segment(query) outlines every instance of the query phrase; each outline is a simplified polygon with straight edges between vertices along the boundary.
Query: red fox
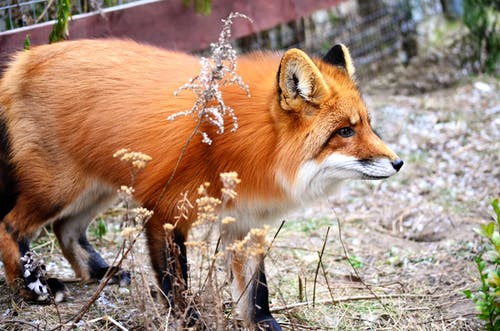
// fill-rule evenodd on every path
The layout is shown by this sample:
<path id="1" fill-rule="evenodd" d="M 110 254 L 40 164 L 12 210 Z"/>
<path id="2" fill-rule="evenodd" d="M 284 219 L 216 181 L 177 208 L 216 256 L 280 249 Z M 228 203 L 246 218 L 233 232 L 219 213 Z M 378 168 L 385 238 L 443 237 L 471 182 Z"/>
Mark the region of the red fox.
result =
<path id="1" fill-rule="evenodd" d="M 189 116 L 167 122 L 168 115 L 191 108 L 195 100 L 195 94 L 185 92 L 175 97 L 173 92 L 198 73 L 200 64 L 197 57 L 177 52 L 163 50 L 129 41 L 107 40 L 82 40 L 37 47 L 17 54 L 6 70 L 0 83 L 0 235 L 0 248 L 8 283 L 15 284 L 18 279 L 24 287 L 22 294 L 35 301 L 48 300 L 49 294 L 62 301 L 65 295 L 64 285 L 59 281 L 30 274 L 27 264 L 31 263 L 29 241 L 43 225 L 52 224 L 62 250 L 78 277 L 85 279 L 101 279 L 109 267 L 87 240 L 86 229 L 93 217 L 114 201 L 118 187 L 127 183 L 130 174 L 127 166 L 112 157 L 121 147 L 142 152 L 153 157 L 148 167 L 136 176 L 135 197 L 144 207 L 155 210 L 145 229 L 151 259 L 160 287 L 173 306 L 174 286 L 187 287 L 186 240 L 195 214 L 175 225 L 170 241 L 162 225 L 174 222 L 179 194 L 187 191 L 190 199 L 195 200 L 198 185 L 210 181 L 213 195 L 221 189 L 219 173 L 237 171 L 241 180 L 236 201 L 221 212 L 235 216 L 236 222 L 224 225 L 222 241 L 227 245 L 244 237 L 251 230 L 277 219 L 292 208 L 327 197 L 345 179 L 380 179 L 390 177 L 399 171 L 404 162 L 372 131 L 368 112 L 354 81 L 354 69 L 347 47 L 338 43 L 322 58 L 310 57 L 298 49 L 290 49 L 283 54 L 258 52 L 238 58 L 238 73 L 249 86 L 251 95 L 235 87 L 222 87 L 224 102 L 233 108 L 240 124 L 237 132 L 218 135 L 212 126 L 201 127 L 214 140 L 211 145 L 203 144 L 199 135 L 190 143 L 173 180 L 162 200 L 155 206 L 163 187 L 173 171 L 187 138 L 197 124 Z M 240 312 L 249 325 L 269 330 L 280 330 L 280 326 L 270 314 L 263 256 L 232 256 L 229 264 Z M 180 282 L 173 279 L 172 265 L 181 264 L 183 278 Z M 126 283 L 131 275 L 119 270 L 117 279 Z M 181 254 L 172 254 L 172 242 Z"/>

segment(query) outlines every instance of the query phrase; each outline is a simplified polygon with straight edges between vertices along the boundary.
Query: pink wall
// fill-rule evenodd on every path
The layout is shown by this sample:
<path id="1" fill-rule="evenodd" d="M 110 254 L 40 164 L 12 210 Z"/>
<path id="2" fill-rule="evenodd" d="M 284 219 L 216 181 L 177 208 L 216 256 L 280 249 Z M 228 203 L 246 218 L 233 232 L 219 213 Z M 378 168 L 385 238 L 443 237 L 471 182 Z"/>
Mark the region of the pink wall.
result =
<path id="1" fill-rule="evenodd" d="M 93 13 L 74 16 L 69 25 L 70 39 L 115 37 L 120 38 L 127 38 L 167 48 L 188 51 L 206 48 L 211 42 L 216 41 L 222 27 L 221 19 L 236 11 L 245 14 L 253 19 L 253 23 L 239 18 L 232 27 L 232 34 L 234 38 L 242 37 L 263 30 L 271 28 L 281 23 L 287 22 L 321 9 L 330 8 L 344 0 L 317 0 L 313 1 L 297 0 L 212 0 L 212 13 L 209 17 L 195 13 L 193 9 L 184 7 L 181 0 L 149 0 L 103 10 L 103 13 Z M 47 44 L 53 21 L 38 25 L 0 33 L 0 69 L 8 59 L 8 54 L 22 49 L 26 35 L 30 35 L 32 45 Z"/>

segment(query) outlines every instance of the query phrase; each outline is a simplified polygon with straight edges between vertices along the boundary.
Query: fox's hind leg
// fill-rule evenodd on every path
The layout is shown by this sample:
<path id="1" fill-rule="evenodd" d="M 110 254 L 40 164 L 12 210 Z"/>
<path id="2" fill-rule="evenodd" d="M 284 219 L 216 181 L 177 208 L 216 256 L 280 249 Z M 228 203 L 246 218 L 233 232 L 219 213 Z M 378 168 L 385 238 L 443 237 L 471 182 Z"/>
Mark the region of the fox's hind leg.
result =
<path id="1" fill-rule="evenodd" d="M 7 281 L 12 286 L 19 290 L 22 296 L 29 300 L 42 303 L 50 302 L 50 296 L 51 294 L 56 302 L 62 301 L 66 295 L 67 291 L 63 283 L 53 278 L 46 279 L 45 266 L 41 260 L 35 257 L 29 249 L 29 240 L 33 229 L 27 228 L 18 228 L 15 225 L 20 223 L 15 222 L 17 216 L 15 207 L 3 220 L 0 224 L 0 251 L 3 259 Z"/>
<path id="2" fill-rule="evenodd" d="M 14 206 L 18 196 L 18 189 L 14 174 L 14 170 L 10 160 L 10 142 L 8 136 L 5 122 L 0 113 L 0 223 L 5 216 Z"/>
<path id="3" fill-rule="evenodd" d="M 11 285 L 15 285 L 16 280 L 23 278 L 22 277 L 21 250 L 17 240 L 17 235 L 13 231 L 10 225 L 9 226 L 4 219 L 0 224 L 0 250 L 2 257 L 4 265 L 5 273 L 7 282 Z"/>
<path id="4" fill-rule="evenodd" d="M 7 213 L 12 210 L 14 206 L 17 199 L 18 194 L 17 190 L 17 186 L 12 176 L 12 170 L 10 164 L 4 159 L 1 150 L 0 153 L 0 223 Z"/>
<path id="5" fill-rule="evenodd" d="M 56 235 L 61 246 L 63 254 L 70 263 L 76 275 L 84 280 L 99 280 L 103 278 L 110 268 L 115 272 L 112 283 L 119 283 L 121 287 L 130 284 L 130 274 L 122 270 L 114 270 L 115 267 L 110 267 L 88 241 L 86 233 L 88 225 L 97 214 L 108 206 L 115 199 L 115 194 L 106 189 L 102 190 L 91 189 L 86 191 L 78 201 L 73 202 L 73 205 L 65 208 L 61 215 L 53 224 L 53 228 Z"/>
<path id="6" fill-rule="evenodd" d="M 63 301 L 68 294 L 63 283 L 53 278 L 46 279 L 45 267 L 29 249 L 29 241 L 32 236 L 40 227 L 54 219 L 54 231 L 61 245 L 63 253 L 71 264 L 76 274 L 84 279 L 101 279 L 110 267 L 93 248 L 87 240 L 86 231 L 88 225 L 97 212 L 110 203 L 114 195 L 111 188 L 98 188 L 92 185 L 86 190 L 73 202 L 62 207 L 61 205 L 45 206 L 39 202 L 46 201 L 39 197 L 27 196 L 21 192 L 13 209 L 8 213 L 0 224 L 0 249 L 5 266 L 6 277 L 9 284 L 15 285 L 18 280 L 24 281 L 24 288 L 20 293 L 27 299 L 40 302 L 48 302 L 51 294 L 57 301 Z M 115 275 L 115 280 L 122 285 L 130 283 L 130 274 L 119 270 Z"/>

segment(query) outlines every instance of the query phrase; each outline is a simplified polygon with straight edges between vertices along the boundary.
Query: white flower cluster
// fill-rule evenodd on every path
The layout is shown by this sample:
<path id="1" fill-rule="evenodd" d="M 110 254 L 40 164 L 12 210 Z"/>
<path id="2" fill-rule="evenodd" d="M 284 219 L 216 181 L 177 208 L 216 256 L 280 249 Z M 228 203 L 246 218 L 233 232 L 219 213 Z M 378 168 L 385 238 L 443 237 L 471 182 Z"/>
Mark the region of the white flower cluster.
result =
<path id="1" fill-rule="evenodd" d="M 236 65 L 237 55 L 230 42 L 231 32 L 231 27 L 234 18 L 244 18 L 252 21 L 250 18 L 243 14 L 236 12 L 230 14 L 227 19 L 223 20 L 223 28 L 220 34 L 218 42 L 211 44 L 211 56 L 207 58 L 202 57 L 200 61 L 201 65 L 201 70 L 199 75 L 193 78 L 187 83 L 180 87 L 174 94 L 176 96 L 184 90 L 191 90 L 197 95 L 197 99 L 193 106 L 190 110 L 178 112 L 169 116 L 167 120 L 173 120 L 179 116 L 183 116 L 197 114 L 200 121 L 205 121 L 217 127 L 217 134 L 223 134 L 225 129 L 224 116 L 229 115 L 232 120 L 232 132 L 236 131 L 238 127 L 237 118 L 232 108 L 224 103 L 220 89 L 221 86 L 226 86 L 235 84 L 245 91 L 250 97 L 249 87 L 245 84 L 243 80 L 236 72 Z M 206 132 L 199 132 L 202 134 L 204 143 L 211 144 L 212 141 Z"/>
<path id="2" fill-rule="evenodd" d="M 129 150 L 125 148 L 122 148 L 113 154 L 113 157 L 118 159 L 123 162 L 128 163 L 133 167 L 139 169 L 144 169 L 145 167 L 152 159 L 151 157 L 143 153 L 139 152 L 134 152 Z"/>
<path id="3" fill-rule="evenodd" d="M 236 240 L 225 248 L 229 251 L 238 254 L 242 254 L 245 256 L 262 256 L 268 250 L 269 244 L 266 239 L 267 233 L 268 235 L 270 226 L 265 224 L 263 228 L 252 228 L 246 236 L 241 240 Z"/>
<path id="4" fill-rule="evenodd" d="M 236 185 L 240 183 L 241 181 L 238 177 L 238 176 L 237 172 L 226 172 L 220 174 L 220 177 L 223 184 L 223 188 L 221 190 L 222 196 L 222 200 L 227 202 L 227 201 L 235 199 L 237 197 L 237 193 L 235 190 Z"/>

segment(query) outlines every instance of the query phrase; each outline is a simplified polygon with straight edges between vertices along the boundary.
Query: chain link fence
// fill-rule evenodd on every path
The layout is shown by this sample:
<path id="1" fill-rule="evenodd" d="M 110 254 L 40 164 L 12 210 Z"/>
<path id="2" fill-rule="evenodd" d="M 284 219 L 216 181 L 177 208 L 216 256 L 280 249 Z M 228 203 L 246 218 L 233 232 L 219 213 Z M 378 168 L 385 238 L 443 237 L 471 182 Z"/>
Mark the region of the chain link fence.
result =
<path id="1" fill-rule="evenodd" d="M 57 8 L 57 0 L 0 0 L 0 32 L 19 28 L 49 21 L 56 18 Z M 75 15 L 89 12 L 98 11 L 103 8 L 113 7 L 140 0 L 70 0 L 72 7 L 72 14 Z"/>
<path id="2" fill-rule="evenodd" d="M 294 47 L 299 47 L 315 54 L 324 54 L 334 43 L 341 42 L 348 46 L 354 59 L 359 73 L 366 76 L 390 62 L 406 62 L 417 53 L 416 36 L 416 24 L 429 17 L 443 12 L 443 5 L 456 0 L 347 0 L 332 8 L 320 11 L 292 22 L 285 23 L 269 30 L 259 32 L 251 36 L 239 39 L 235 43 L 241 52 L 245 52 L 257 49 L 273 49 L 278 50 Z M 0 0 L 0 32 L 47 21 L 56 18 L 56 0 Z M 139 0 L 71 0 L 73 14 L 85 13 L 132 2 Z"/>
<path id="3" fill-rule="evenodd" d="M 264 49 L 285 49 L 293 47 L 299 47 L 319 56 L 325 54 L 334 43 L 343 43 L 347 45 L 355 62 L 358 72 L 365 77 L 369 77 L 390 62 L 405 63 L 417 53 L 416 31 L 417 23 L 443 12 L 441 1 L 423 0 L 348 0 L 337 6 L 280 26 L 267 31 L 263 31 L 237 41 L 241 51 Z"/>

